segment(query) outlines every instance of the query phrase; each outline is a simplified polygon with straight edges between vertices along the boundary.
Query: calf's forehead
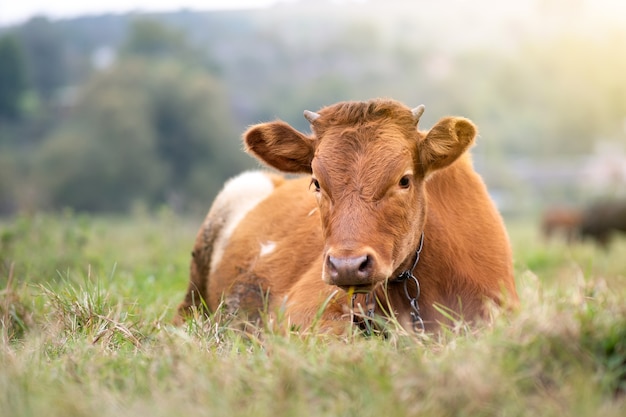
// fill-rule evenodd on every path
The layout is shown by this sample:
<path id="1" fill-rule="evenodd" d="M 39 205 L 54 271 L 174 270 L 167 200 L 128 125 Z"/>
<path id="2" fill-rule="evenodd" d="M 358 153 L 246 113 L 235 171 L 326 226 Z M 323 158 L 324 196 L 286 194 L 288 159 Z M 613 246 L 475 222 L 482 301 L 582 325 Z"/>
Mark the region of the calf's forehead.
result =
<path id="1" fill-rule="evenodd" d="M 372 126 L 360 129 L 356 128 L 333 129 L 326 132 L 319 142 L 313 163 L 313 169 L 323 169 L 331 175 L 333 171 L 346 172 L 353 172 L 357 174 L 366 174 L 370 169 L 405 170 L 411 166 L 416 156 L 417 143 L 415 137 L 410 137 L 401 129 L 393 125 L 387 126 Z"/>

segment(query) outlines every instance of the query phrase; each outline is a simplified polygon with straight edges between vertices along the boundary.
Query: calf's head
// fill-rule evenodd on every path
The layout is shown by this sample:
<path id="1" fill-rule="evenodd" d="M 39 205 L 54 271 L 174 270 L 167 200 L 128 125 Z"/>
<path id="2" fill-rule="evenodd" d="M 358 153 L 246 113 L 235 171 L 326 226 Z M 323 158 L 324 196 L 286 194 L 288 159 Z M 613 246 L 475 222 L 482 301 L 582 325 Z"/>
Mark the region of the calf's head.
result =
<path id="1" fill-rule="evenodd" d="M 311 124 L 313 134 L 305 135 L 284 122 L 276 121 L 252 126 L 244 135 L 246 150 L 267 164 L 281 171 L 291 173 L 305 173 L 311 175 L 310 189 L 317 199 L 324 239 L 323 268 L 322 278 L 325 282 L 345 288 L 356 287 L 367 289 L 407 268 L 412 262 L 424 226 L 426 213 L 425 182 L 430 174 L 451 164 L 472 144 L 476 134 L 475 126 L 467 119 L 450 117 L 441 119 L 427 132 L 418 131 L 417 124 L 425 106 L 420 106 L 412 110 L 393 100 L 375 100 L 367 102 L 342 102 L 322 109 L 317 113 L 305 111 L 305 116 Z"/>

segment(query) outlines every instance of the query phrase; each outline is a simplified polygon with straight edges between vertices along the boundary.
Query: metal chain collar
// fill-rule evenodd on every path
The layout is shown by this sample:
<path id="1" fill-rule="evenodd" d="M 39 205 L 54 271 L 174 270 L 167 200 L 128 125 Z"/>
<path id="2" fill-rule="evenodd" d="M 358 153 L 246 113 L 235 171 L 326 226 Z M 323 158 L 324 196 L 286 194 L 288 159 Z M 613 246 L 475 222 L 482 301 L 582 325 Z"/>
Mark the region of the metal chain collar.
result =
<path id="1" fill-rule="evenodd" d="M 421 290 L 419 281 L 413 273 L 419 261 L 421 252 L 423 248 L 424 238 L 424 233 L 422 232 L 418 249 L 416 251 L 416 257 L 411 269 L 406 270 L 401 273 L 395 278 L 388 281 L 391 283 L 403 283 L 403 287 L 405 295 L 409 302 L 411 309 L 410 314 L 412 322 L 412 327 L 415 332 L 420 332 L 425 330 L 425 326 L 420 314 L 420 310 L 418 301 Z M 367 309 L 365 313 L 364 322 L 366 332 L 371 335 L 371 326 L 370 322 L 374 317 L 376 304 L 376 300 L 373 292 L 369 292 L 366 296 L 365 304 Z M 409 294 L 408 281 L 413 281 L 416 289 L 414 297 Z M 356 298 L 356 294 L 354 294 L 351 301 L 352 305 L 352 309 L 354 309 L 354 302 Z"/>

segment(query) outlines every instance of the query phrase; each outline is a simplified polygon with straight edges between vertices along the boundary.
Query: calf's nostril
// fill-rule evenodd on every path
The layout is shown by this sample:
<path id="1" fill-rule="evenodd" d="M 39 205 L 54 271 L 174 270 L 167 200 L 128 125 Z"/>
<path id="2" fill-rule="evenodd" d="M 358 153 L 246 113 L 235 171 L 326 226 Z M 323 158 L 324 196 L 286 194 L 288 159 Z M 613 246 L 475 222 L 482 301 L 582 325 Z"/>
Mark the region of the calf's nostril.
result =
<path id="1" fill-rule="evenodd" d="M 359 272 L 363 273 L 368 271 L 371 267 L 372 264 L 370 256 L 366 255 L 361 263 L 359 266 Z"/>

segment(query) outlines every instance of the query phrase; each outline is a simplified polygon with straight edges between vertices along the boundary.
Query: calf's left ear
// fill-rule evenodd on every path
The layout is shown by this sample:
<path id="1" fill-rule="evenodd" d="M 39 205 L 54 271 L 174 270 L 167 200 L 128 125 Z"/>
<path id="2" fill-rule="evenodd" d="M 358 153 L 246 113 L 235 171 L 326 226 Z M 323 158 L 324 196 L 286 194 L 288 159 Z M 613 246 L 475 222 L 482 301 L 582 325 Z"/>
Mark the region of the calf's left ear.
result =
<path id="1" fill-rule="evenodd" d="M 465 152 L 470 146 L 474 142 L 477 132 L 475 125 L 468 119 L 457 117 L 446 117 L 437 122 L 418 145 L 419 156 L 422 169 L 425 175 L 431 172 L 445 167 L 451 164 Z"/>
<path id="2" fill-rule="evenodd" d="M 264 123 L 252 126 L 243 134 L 246 151 L 259 159 L 268 165 L 284 172 L 293 173 L 311 173 L 311 162 L 313 158 L 315 150 L 315 143 L 314 139 L 310 138 L 296 130 L 288 124 L 282 121 L 273 121 L 275 122 Z"/>

